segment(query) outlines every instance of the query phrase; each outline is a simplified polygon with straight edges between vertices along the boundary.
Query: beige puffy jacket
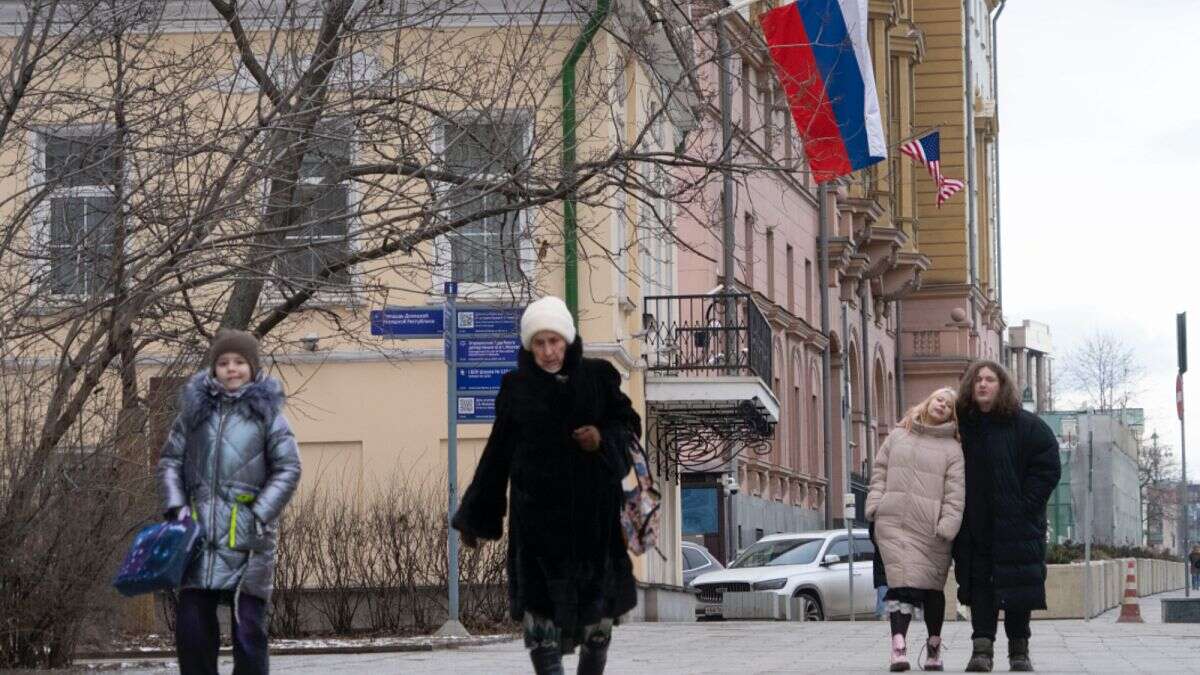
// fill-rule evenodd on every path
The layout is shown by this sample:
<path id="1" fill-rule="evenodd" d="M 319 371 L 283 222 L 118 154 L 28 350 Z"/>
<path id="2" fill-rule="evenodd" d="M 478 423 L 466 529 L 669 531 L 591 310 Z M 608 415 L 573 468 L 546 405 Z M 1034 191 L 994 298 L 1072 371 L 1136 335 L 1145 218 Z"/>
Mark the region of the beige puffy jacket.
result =
<path id="1" fill-rule="evenodd" d="M 912 431 L 896 428 L 877 452 L 866 507 L 866 518 L 875 522 L 876 541 L 884 566 L 889 587 L 940 590 L 944 588 L 950 564 L 952 543 L 962 523 L 965 498 L 964 458 L 954 422 L 928 427 L 914 422 Z"/>

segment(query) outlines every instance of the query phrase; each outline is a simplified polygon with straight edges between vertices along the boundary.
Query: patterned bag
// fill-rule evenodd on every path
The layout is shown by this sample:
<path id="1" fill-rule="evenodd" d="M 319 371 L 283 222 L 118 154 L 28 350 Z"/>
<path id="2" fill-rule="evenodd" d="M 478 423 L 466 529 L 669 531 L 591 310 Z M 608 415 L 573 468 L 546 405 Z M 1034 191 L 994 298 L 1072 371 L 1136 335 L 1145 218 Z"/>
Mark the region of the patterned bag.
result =
<path id="1" fill-rule="evenodd" d="M 200 526 L 189 517 L 182 520 L 172 520 L 147 526 L 137 533 L 112 585 L 123 595 L 129 597 L 150 592 L 177 588 L 181 583 L 200 535 Z"/>
<path id="2" fill-rule="evenodd" d="M 630 436 L 627 448 L 630 470 L 622 480 L 624 503 L 621 513 L 621 523 L 627 547 L 634 555 L 642 555 L 653 547 L 665 561 L 666 557 L 657 547 L 660 525 L 660 510 L 661 494 L 654 485 L 654 481 L 649 469 L 649 463 L 647 454 L 636 436 Z"/>

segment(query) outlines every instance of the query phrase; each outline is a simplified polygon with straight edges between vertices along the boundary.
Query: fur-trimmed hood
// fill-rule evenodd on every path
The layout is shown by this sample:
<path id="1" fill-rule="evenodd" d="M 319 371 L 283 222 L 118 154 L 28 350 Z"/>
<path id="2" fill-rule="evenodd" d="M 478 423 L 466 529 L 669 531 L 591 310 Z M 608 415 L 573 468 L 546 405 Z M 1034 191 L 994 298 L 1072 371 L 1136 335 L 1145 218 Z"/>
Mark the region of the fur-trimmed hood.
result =
<path id="1" fill-rule="evenodd" d="M 186 422 L 188 429 L 195 429 L 217 410 L 222 400 L 230 402 L 245 414 L 256 418 L 267 425 L 280 413 L 286 400 L 286 395 L 279 381 L 260 372 L 255 380 L 230 393 L 209 371 L 202 371 L 192 376 L 182 390 L 180 397 L 180 413 Z"/>

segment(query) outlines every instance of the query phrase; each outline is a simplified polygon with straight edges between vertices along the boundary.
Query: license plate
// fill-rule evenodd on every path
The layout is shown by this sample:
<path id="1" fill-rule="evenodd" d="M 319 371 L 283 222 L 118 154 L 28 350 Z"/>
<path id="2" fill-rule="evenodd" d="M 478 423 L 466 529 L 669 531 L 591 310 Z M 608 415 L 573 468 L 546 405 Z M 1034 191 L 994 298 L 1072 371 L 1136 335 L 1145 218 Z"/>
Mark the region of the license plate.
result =
<path id="1" fill-rule="evenodd" d="M 704 612 L 706 616 L 720 615 L 723 608 L 719 605 L 709 605 L 704 607 Z"/>

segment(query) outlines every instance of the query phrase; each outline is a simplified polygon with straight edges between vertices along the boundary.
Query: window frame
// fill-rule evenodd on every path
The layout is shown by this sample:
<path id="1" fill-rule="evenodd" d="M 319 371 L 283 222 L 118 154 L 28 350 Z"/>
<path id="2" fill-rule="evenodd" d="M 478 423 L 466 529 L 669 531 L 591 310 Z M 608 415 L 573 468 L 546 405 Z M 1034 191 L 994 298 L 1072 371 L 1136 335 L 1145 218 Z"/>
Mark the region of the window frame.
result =
<path id="1" fill-rule="evenodd" d="M 358 265 L 351 265 L 345 272 L 347 280 L 344 285 L 324 286 L 316 291 L 307 306 L 316 306 L 338 304 L 353 305 L 362 301 L 362 292 Z M 351 178 L 336 184 L 345 187 L 346 193 L 346 255 L 352 255 L 360 250 L 362 243 L 358 235 L 361 224 L 359 209 L 363 195 Z M 353 166 L 358 157 L 358 137 L 353 122 L 346 118 L 337 117 L 319 121 L 314 131 L 314 140 L 319 139 L 323 128 L 328 129 L 334 125 L 346 131 L 347 154 L 345 166 Z M 280 260 L 273 263 L 266 292 L 271 300 L 280 301 L 290 295 L 283 286 L 284 274 L 273 267 L 289 254 L 280 254 Z M 301 174 L 298 179 L 298 185 L 301 189 L 322 184 L 323 176 L 307 177 Z M 270 181 L 264 178 L 261 211 L 261 217 L 265 218 L 268 211 Z M 290 245 L 289 241 L 312 238 L 284 233 L 285 248 Z M 327 241 L 335 241 L 341 237 L 327 237 Z"/>
<path id="2" fill-rule="evenodd" d="M 105 197 L 114 198 L 114 215 L 123 205 L 115 200 L 117 183 L 110 185 L 98 184 L 61 187 L 49 190 L 32 211 L 32 240 L 34 250 L 45 255 L 33 263 L 33 279 L 41 297 L 40 304 L 46 306 L 72 305 L 102 296 L 97 292 L 69 292 L 57 293 L 53 291 L 54 262 L 51 254 L 53 231 L 53 199 L 83 199 Z M 29 189 L 32 194 L 49 185 L 46 157 L 49 138 L 77 139 L 82 138 L 97 138 L 116 133 L 109 125 L 100 123 L 63 125 L 41 125 L 32 127 L 27 133 L 28 145 L 34 150 L 30 159 Z M 123 189 L 129 189 L 127 172 L 117 177 Z M 124 243 L 126 256 L 130 251 L 129 242 L 132 237 L 127 237 Z"/>
<path id="3" fill-rule="evenodd" d="M 536 230 L 535 209 L 524 208 L 516 213 L 518 231 L 515 236 L 517 263 L 521 278 L 509 281 L 479 282 L 458 281 L 458 295 L 476 300 L 509 301 L 526 297 L 531 294 L 536 266 L 531 234 Z M 436 116 L 431 125 L 433 129 L 432 150 L 434 155 L 432 164 L 439 169 L 446 169 L 445 157 L 447 149 L 446 129 L 449 123 L 468 124 L 497 118 L 524 125 L 525 169 L 529 166 L 529 152 L 534 148 L 536 115 L 527 108 L 499 109 L 491 114 L 478 111 L 455 111 Z M 431 271 L 432 286 L 428 295 L 429 302 L 435 304 L 442 302 L 442 288 L 444 283 L 453 281 L 453 249 L 449 235 L 441 234 L 433 241 L 434 261 Z M 454 186 L 436 180 L 433 184 L 435 204 L 441 201 Z M 485 180 L 500 180 L 506 176 L 486 174 L 480 177 Z"/>

